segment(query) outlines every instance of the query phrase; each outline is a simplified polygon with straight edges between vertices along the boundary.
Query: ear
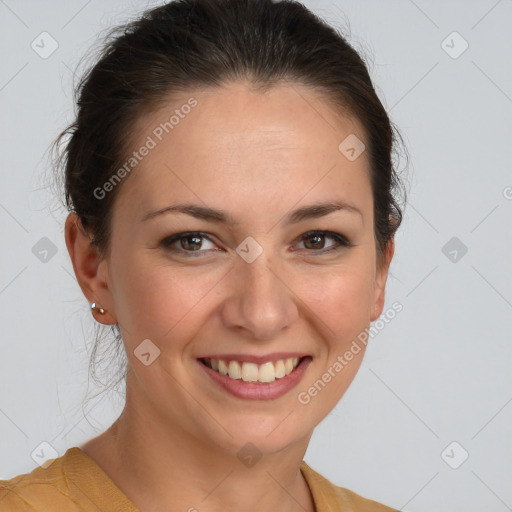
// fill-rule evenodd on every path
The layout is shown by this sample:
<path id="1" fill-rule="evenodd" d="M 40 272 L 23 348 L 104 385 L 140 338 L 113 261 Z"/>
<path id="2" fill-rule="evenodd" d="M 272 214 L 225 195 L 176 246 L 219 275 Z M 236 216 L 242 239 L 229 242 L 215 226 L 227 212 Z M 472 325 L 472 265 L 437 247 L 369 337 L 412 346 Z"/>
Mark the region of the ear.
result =
<path id="1" fill-rule="evenodd" d="M 101 255 L 99 250 L 83 227 L 79 217 L 74 213 L 70 213 L 67 218 L 65 225 L 65 235 L 66 245 L 71 258 L 76 278 L 85 296 L 90 303 L 96 303 L 97 307 L 105 310 L 101 315 L 98 310 L 92 310 L 93 315 L 98 322 L 107 325 L 112 325 L 117 323 L 114 310 L 112 296 L 108 284 L 108 269 L 107 260 Z"/>
<path id="2" fill-rule="evenodd" d="M 375 279 L 374 290 L 374 294 L 370 320 L 373 322 L 381 315 L 384 307 L 385 299 L 385 290 L 388 274 L 389 267 L 394 254 L 395 246 L 393 238 L 386 245 L 385 253 L 378 265 Z"/>

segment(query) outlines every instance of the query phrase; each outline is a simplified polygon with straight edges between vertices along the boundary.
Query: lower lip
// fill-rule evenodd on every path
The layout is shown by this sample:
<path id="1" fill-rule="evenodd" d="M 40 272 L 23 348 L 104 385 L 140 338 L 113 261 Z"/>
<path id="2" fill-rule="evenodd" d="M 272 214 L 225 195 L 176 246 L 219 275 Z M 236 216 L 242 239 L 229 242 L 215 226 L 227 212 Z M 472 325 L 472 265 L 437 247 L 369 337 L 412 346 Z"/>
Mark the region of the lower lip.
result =
<path id="1" fill-rule="evenodd" d="M 312 360 L 311 357 L 305 357 L 299 364 L 289 375 L 269 383 L 260 383 L 246 382 L 240 379 L 233 379 L 210 368 L 198 360 L 197 362 L 205 373 L 216 383 L 223 389 L 232 395 L 239 398 L 251 400 L 269 400 L 276 399 L 286 394 L 299 383 Z"/>

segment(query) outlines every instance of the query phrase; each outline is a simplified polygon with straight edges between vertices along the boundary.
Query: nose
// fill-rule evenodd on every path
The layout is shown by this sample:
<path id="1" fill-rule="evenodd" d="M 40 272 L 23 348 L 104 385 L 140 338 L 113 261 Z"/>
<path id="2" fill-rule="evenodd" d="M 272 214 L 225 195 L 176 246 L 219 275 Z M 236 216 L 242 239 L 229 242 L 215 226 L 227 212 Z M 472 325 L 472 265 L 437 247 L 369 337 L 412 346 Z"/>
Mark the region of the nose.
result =
<path id="1" fill-rule="evenodd" d="M 264 252 L 250 264 L 241 258 L 237 261 L 235 269 L 230 273 L 229 294 L 222 307 L 222 319 L 225 327 L 243 333 L 246 338 L 257 340 L 266 341 L 279 338 L 281 332 L 287 329 L 295 322 L 299 315 L 297 304 L 298 299 L 286 281 L 279 265 L 273 265 Z"/>

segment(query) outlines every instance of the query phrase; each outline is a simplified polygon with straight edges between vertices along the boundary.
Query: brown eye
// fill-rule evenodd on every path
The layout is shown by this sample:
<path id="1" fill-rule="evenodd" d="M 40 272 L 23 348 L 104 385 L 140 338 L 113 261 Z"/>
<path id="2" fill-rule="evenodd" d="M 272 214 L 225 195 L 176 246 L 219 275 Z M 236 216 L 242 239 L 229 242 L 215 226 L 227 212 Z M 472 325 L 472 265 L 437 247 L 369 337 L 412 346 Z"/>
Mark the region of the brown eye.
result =
<path id="1" fill-rule="evenodd" d="M 188 250 L 196 250 L 201 248 L 202 242 L 202 237 L 195 235 L 191 235 L 193 236 L 186 236 L 180 239 L 181 245 L 183 249 Z"/>
<path id="2" fill-rule="evenodd" d="M 160 246 L 172 252 L 179 253 L 186 255 L 193 255 L 189 253 L 198 253 L 192 256 L 198 256 L 205 252 L 209 249 L 204 249 L 204 244 L 210 242 L 213 246 L 213 242 L 203 233 L 190 232 L 188 233 L 181 233 L 167 237 L 160 242 Z M 179 241 L 179 246 L 175 246 Z"/>
<path id="3" fill-rule="evenodd" d="M 301 242 L 305 244 L 306 249 L 324 253 L 332 250 L 336 250 L 345 247 L 349 247 L 351 244 L 345 237 L 337 233 L 322 231 L 313 231 L 302 235 Z M 325 239 L 333 239 L 335 243 L 325 248 Z"/>
<path id="4" fill-rule="evenodd" d="M 323 235 L 314 234 L 316 235 L 309 236 L 303 239 L 303 241 L 307 241 L 305 244 L 306 248 L 311 249 L 324 249 L 323 245 L 325 244 L 325 238 L 327 238 Z"/>

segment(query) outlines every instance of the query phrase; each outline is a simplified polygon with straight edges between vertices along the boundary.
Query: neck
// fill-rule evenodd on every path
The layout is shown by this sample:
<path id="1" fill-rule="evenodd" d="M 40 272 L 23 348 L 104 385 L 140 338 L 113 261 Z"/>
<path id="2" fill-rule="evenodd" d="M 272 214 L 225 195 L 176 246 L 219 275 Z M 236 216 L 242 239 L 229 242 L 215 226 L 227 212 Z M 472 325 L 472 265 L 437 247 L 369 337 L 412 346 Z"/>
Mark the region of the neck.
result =
<path id="1" fill-rule="evenodd" d="M 132 398 L 127 388 L 126 406 L 118 420 L 104 433 L 84 445 L 81 449 L 90 455 L 137 507 L 145 512 L 167 511 L 212 512 L 235 510 L 242 512 L 259 512 L 279 510 L 283 512 L 315 512 L 314 503 L 307 484 L 299 470 L 310 436 L 275 454 L 264 455 L 255 463 L 249 459 L 242 460 L 219 446 L 214 445 L 178 425 L 169 426 L 169 422 L 157 417 L 150 409 L 148 400 L 137 402 L 137 407 L 131 407 Z"/>

